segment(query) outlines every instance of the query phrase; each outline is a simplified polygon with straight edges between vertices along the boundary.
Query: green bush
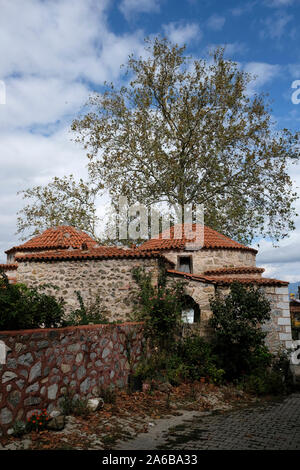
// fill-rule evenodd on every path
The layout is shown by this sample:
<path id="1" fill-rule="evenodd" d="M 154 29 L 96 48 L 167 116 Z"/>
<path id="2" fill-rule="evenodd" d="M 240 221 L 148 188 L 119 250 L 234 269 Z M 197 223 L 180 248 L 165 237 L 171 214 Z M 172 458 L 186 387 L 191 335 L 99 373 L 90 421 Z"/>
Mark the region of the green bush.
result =
<path id="1" fill-rule="evenodd" d="M 82 398 L 84 399 L 76 398 L 75 395 L 75 391 L 71 389 L 67 388 L 60 402 L 60 407 L 64 415 L 67 416 L 69 415 L 87 417 L 90 413 L 88 406 L 88 399 Z"/>
<path id="2" fill-rule="evenodd" d="M 145 322 L 144 332 L 145 336 L 150 342 L 152 347 L 157 347 L 161 350 L 170 351 L 175 343 L 177 338 L 181 331 L 182 323 L 182 310 L 184 303 L 185 289 L 185 285 L 182 281 L 174 282 L 168 288 L 166 285 L 166 276 L 163 267 L 161 270 L 157 286 L 153 286 L 151 273 L 146 273 L 144 269 L 140 268 L 135 268 L 132 272 L 133 277 L 140 289 L 136 294 L 136 300 L 138 307 L 134 314 L 136 320 Z"/>
<path id="3" fill-rule="evenodd" d="M 210 381 L 218 384 L 223 381 L 224 371 L 216 366 L 216 358 L 213 353 L 210 344 L 205 341 L 200 337 L 196 335 L 192 337 L 184 338 L 175 345 L 172 352 L 158 352 L 154 353 L 148 358 L 143 359 L 136 370 L 135 374 L 143 380 L 149 380 L 168 381 L 173 385 L 177 385 L 184 381 L 198 381 L 202 377 L 209 378 Z"/>
<path id="4" fill-rule="evenodd" d="M 103 311 L 102 300 L 99 293 L 96 295 L 94 300 L 89 302 L 85 306 L 81 293 L 78 291 L 75 292 L 79 304 L 79 308 L 74 310 L 68 315 L 68 319 L 66 324 L 71 326 L 75 325 L 100 324 L 107 324 L 108 320 L 106 315 Z"/>
<path id="5" fill-rule="evenodd" d="M 0 330 L 7 330 L 30 329 L 45 327 L 49 328 L 54 327 L 58 327 L 63 325 L 64 305 L 63 299 L 57 299 L 53 296 L 45 293 L 44 290 L 47 288 L 58 289 L 49 284 L 35 288 L 30 288 L 22 284 L 10 284 L 6 275 L 2 272 L 0 275 Z"/>
<path id="6" fill-rule="evenodd" d="M 270 363 L 271 359 L 271 355 L 264 344 L 266 333 L 262 331 L 261 326 L 264 322 L 270 319 L 270 314 L 271 308 L 268 300 L 260 289 L 253 286 L 245 286 L 240 283 L 236 282 L 231 284 L 230 291 L 227 296 L 221 296 L 219 293 L 210 303 L 213 315 L 209 322 L 214 331 L 213 337 L 214 347 L 214 351 L 219 359 L 218 363 L 221 368 L 225 370 L 226 378 L 232 380 L 251 373 L 251 371 L 259 367 L 266 368 Z"/>
<path id="7" fill-rule="evenodd" d="M 272 370 L 258 370 L 253 372 L 249 375 L 244 377 L 240 382 L 240 386 L 248 393 L 258 395 L 280 395 L 285 393 L 286 389 L 282 374 L 279 373 Z"/>
<path id="8" fill-rule="evenodd" d="M 222 369 L 217 367 L 217 357 L 213 351 L 212 345 L 199 336 L 197 334 L 184 339 L 178 344 L 177 353 L 178 356 L 185 365 L 188 377 L 191 380 L 198 380 L 202 377 L 208 377 L 212 382 L 221 383 L 224 373 Z"/>

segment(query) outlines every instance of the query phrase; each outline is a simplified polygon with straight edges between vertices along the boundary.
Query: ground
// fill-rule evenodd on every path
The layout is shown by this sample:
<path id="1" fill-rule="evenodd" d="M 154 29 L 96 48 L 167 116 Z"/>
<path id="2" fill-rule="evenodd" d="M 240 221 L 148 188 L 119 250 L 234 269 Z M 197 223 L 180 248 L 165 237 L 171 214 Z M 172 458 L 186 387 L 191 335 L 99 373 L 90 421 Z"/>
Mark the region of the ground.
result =
<path id="1" fill-rule="evenodd" d="M 106 403 L 103 409 L 85 416 L 67 416 L 65 428 L 61 431 L 52 431 L 32 432 L 18 438 L 12 436 L 0 439 L 0 449 L 37 449 L 41 450 L 76 449 L 121 449 L 125 450 L 182 449 L 300 449 L 300 393 L 274 400 L 271 396 L 261 399 L 247 395 L 230 385 L 218 387 L 210 384 L 194 383 L 173 387 L 168 394 L 168 389 L 133 393 L 117 392 L 111 404 Z"/>

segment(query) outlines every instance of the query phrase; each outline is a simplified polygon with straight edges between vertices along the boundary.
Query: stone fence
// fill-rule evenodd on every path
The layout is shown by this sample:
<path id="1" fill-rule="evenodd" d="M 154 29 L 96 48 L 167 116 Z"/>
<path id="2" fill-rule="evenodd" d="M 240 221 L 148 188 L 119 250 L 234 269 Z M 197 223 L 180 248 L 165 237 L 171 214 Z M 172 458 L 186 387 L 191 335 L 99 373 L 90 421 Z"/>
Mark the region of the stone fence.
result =
<path id="1" fill-rule="evenodd" d="M 127 386 L 129 374 L 140 359 L 143 340 L 143 323 L 130 323 L 99 325 L 92 325 L 52 329 L 23 330 L 15 331 L 0 331 L 0 340 L 5 343 L 7 352 L 5 364 L 0 365 L 0 435 L 11 433 L 14 423 L 18 421 L 25 422 L 33 413 L 46 408 L 49 413 L 59 406 L 64 394 L 68 388 L 74 391 L 77 397 L 91 398 L 98 395 L 101 388 L 115 387 L 120 388 Z"/>

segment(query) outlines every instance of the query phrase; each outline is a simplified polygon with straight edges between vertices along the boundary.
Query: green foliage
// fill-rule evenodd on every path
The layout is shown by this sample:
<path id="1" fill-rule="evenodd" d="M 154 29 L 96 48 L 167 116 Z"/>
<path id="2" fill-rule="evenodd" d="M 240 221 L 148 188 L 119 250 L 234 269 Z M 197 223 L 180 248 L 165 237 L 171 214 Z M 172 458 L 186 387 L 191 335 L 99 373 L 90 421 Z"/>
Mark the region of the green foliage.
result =
<path id="1" fill-rule="evenodd" d="M 148 380 L 169 381 L 172 385 L 177 385 L 184 381 L 199 381 L 201 377 L 206 377 L 212 382 L 217 384 L 221 383 L 223 379 L 224 371 L 216 366 L 216 358 L 213 353 L 211 345 L 200 337 L 196 335 L 192 337 L 184 338 L 176 343 L 171 352 L 155 352 L 149 357 L 142 360 L 135 372 L 135 375 L 141 377 L 142 380 Z"/>
<path id="2" fill-rule="evenodd" d="M 293 379 L 290 370 L 290 362 L 287 353 L 283 351 L 279 351 L 278 353 L 272 355 L 268 367 L 265 367 L 263 363 L 261 365 L 257 364 L 248 375 L 246 375 L 240 379 L 239 384 L 246 392 L 258 395 L 279 395 L 293 391 Z"/>
<path id="3" fill-rule="evenodd" d="M 69 314 L 68 319 L 66 323 L 68 325 L 76 325 L 99 324 L 107 324 L 108 322 L 107 316 L 103 310 L 102 301 L 100 294 L 96 295 L 94 300 L 87 303 L 86 306 L 84 302 L 80 292 L 76 290 L 77 299 L 79 303 L 79 308 L 74 310 Z"/>
<path id="4" fill-rule="evenodd" d="M 22 437 L 26 432 L 26 424 L 22 421 L 16 420 L 13 425 L 13 430 L 12 435 L 15 437 Z"/>
<path id="5" fill-rule="evenodd" d="M 71 415 L 78 416 L 86 417 L 91 413 L 87 405 L 88 403 L 88 399 L 80 399 L 75 396 L 75 391 L 69 388 L 67 388 L 60 402 L 60 407 L 64 415 L 67 416 Z"/>
<path id="6" fill-rule="evenodd" d="M 31 415 L 26 424 L 26 432 L 29 432 L 34 431 L 39 432 L 44 430 L 47 428 L 47 424 L 50 418 L 46 410 L 45 409 L 40 412 L 35 413 Z"/>
<path id="7" fill-rule="evenodd" d="M 36 186 L 20 192 L 24 200 L 29 201 L 18 213 L 18 217 L 17 221 L 18 229 L 17 233 L 21 234 L 25 233 L 29 236 L 34 236 L 51 227 L 61 225 L 69 225 L 74 226 L 95 236 L 95 227 L 99 220 L 96 214 L 96 210 L 95 201 L 103 188 L 102 183 L 96 183 L 90 179 L 86 182 L 81 179 L 77 182 L 72 175 L 61 177 L 54 177 L 47 186 Z"/>
<path id="8" fill-rule="evenodd" d="M 144 269 L 138 267 L 133 270 L 132 275 L 139 287 L 139 291 L 136 298 L 138 304 L 138 308 L 135 314 L 136 319 L 145 322 L 145 337 L 149 339 L 152 347 L 157 347 L 161 350 L 171 350 L 178 335 L 180 334 L 182 325 L 182 309 L 184 304 L 185 286 L 183 282 L 175 282 L 167 288 L 164 273 L 162 271 L 157 285 L 153 285 L 151 273 L 146 273 Z"/>
<path id="9" fill-rule="evenodd" d="M 286 387 L 281 373 L 270 370 L 255 370 L 251 373 L 243 377 L 240 382 L 240 386 L 248 393 L 256 395 L 281 395 L 286 391 Z"/>
<path id="10" fill-rule="evenodd" d="M 104 403 L 109 404 L 116 404 L 116 392 L 114 388 L 110 387 L 100 387 L 99 392 L 99 396 L 103 399 Z"/>
<path id="11" fill-rule="evenodd" d="M 269 302 L 261 290 L 253 286 L 246 287 L 240 283 L 236 282 L 231 284 L 230 290 L 229 294 L 225 296 L 217 295 L 210 303 L 213 315 L 209 322 L 214 331 L 213 338 L 215 352 L 219 359 L 220 366 L 226 371 L 226 378 L 231 380 L 248 373 L 256 367 L 267 367 L 270 363 L 271 359 L 271 355 L 264 344 L 264 339 L 266 335 L 261 329 L 261 325 L 270 318 L 271 307 Z"/>
<path id="12" fill-rule="evenodd" d="M 295 226 L 293 220 L 295 213 L 294 203 L 297 198 L 288 170 L 289 164 L 299 162 L 299 133 L 293 133 L 286 129 L 275 130 L 272 114 L 268 100 L 263 94 L 248 94 L 248 86 L 255 78 L 241 69 L 236 62 L 225 58 L 224 50 L 220 48 L 215 49 L 208 60 L 191 58 L 185 54 L 185 48 L 171 43 L 167 39 L 156 38 L 146 40 L 146 54 L 142 57 L 129 56 L 127 70 L 130 80 L 120 87 L 105 83 L 104 93 L 94 93 L 90 98 L 86 114 L 73 121 L 72 130 L 76 133 L 77 139 L 87 150 L 89 173 L 104 184 L 115 202 L 121 194 L 128 197 L 129 203 L 139 202 L 149 206 L 154 203 L 166 202 L 171 205 L 204 204 L 206 224 L 219 231 L 244 243 L 250 243 L 256 235 L 268 236 L 275 241 L 286 236 Z"/>
<path id="13" fill-rule="evenodd" d="M 185 365 L 190 380 L 198 380 L 202 377 L 208 377 L 212 383 L 221 383 L 225 371 L 217 367 L 217 358 L 213 350 L 212 345 L 199 336 L 195 335 L 186 338 L 178 344 L 177 354 Z"/>
<path id="14" fill-rule="evenodd" d="M 57 299 L 53 296 L 42 292 L 47 288 L 57 290 L 57 288 L 49 284 L 41 286 L 37 288 L 30 288 L 22 284 L 10 284 L 6 275 L 2 272 L 0 275 L 0 330 L 12 330 L 38 328 L 43 326 L 48 328 L 55 327 L 59 327 L 63 325 L 64 303 L 63 299 Z"/>

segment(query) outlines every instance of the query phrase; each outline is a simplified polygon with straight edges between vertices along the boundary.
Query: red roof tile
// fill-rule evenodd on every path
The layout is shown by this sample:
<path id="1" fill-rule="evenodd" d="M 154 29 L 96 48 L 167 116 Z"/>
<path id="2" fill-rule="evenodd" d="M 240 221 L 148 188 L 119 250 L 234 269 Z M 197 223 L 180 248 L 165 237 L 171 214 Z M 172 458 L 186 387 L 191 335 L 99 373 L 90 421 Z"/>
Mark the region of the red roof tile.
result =
<path id="1" fill-rule="evenodd" d="M 264 268 L 247 266 L 243 267 L 231 267 L 221 268 L 210 270 L 205 271 L 204 274 L 210 276 L 228 274 L 249 274 L 262 273 L 265 271 Z"/>
<path id="2" fill-rule="evenodd" d="M 0 270 L 8 271 L 17 270 L 18 266 L 19 265 L 15 264 L 11 263 L 13 264 L 0 264 Z"/>
<path id="3" fill-rule="evenodd" d="M 39 252 L 27 254 L 20 254 L 15 257 L 19 262 L 25 261 L 52 261 L 75 260 L 109 259 L 114 258 L 125 258 L 129 259 L 140 258 L 166 258 L 159 252 L 143 252 L 136 250 L 126 249 L 115 247 L 101 246 L 103 247 L 92 248 L 86 251 L 80 250 L 52 250 L 48 252 Z M 168 261 L 172 266 L 173 262 Z"/>
<path id="4" fill-rule="evenodd" d="M 214 280 L 213 280 L 208 276 L 203 275 L 199 274 L 188 273 L 172 269 L 168 269 L 167 272 L 169 274 L 186 278 L 187 279 L 194 280 L 202 282 L 205 282 L 214 283 Z"/>
<path id="5" fill-rule="evenodd" d="M 83 231 L 80 231 L 71 226 L 57 226 L 59 227 L 50 228 L 21 245 L 12 248 L 6 251 L 7 254 L 13 252 L 18 251 L 62 249 L 73 248 L 81 248 L 84 243 L 89 247 L 93 247 L 97 244 L 95 240 Z"/>
<path id="6" fill-rule="evenodd" d="M 159 234 L 158 238 L 153 238 L 143 243 L 139 248 L 141 250 L 156 250 L 185 249 L 187 243 L 192 241 L 191 232 L 187 233 L 188 239 L 183 232 L 182 236 L 182 227 L 185 227 L 185 231 L 187 232 L 192 229 L 195 233 L 196 229 L 196 224 L 186 224 L 182 225 L 178 224 L 170 228 L 170 235 L 168 230 Z M 214 230 L 207 226 L 204 226 L 204 239 L 203 248 L 235 249 L 251 251 L 257 254 L 257 250 L 245 246 Z"/>
<path id="7" fill-rule="evenodd" d="M 276 279 L 268 278 L 236 278 L 232 277 L 230 278 L 226 277 L 222 278 L 218 277 L 211 277 L 211 279 L 215 281 L 218 284 L 224 285 L 228 285 L 235 281 L 246 284 L 256 284 L 266 286 L 288 286 L 289 282 Z"/>
<path id="8" fill-rule="evenodd" d="M 254 284 L 276 286 L 287 286 L 289 283 L 286 281 L 268 278 L 246 278 L 248 277 L 243 278 L 231 277 L 232 278 L 216 276 L 218 277 L 203 275 L 198 275 L 169 269 L 167 272 L 169 274 L 200 282 L 210 282 L 214 284 L 225 285 L 229 285 L 235 281 L 246 284 Z"/>

